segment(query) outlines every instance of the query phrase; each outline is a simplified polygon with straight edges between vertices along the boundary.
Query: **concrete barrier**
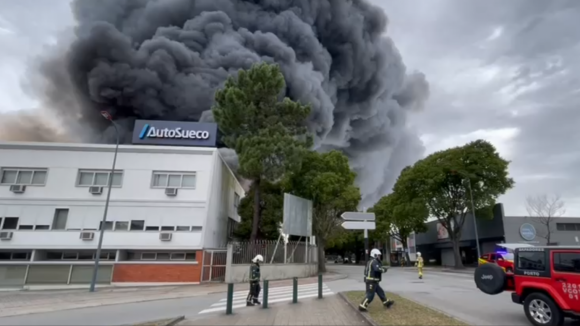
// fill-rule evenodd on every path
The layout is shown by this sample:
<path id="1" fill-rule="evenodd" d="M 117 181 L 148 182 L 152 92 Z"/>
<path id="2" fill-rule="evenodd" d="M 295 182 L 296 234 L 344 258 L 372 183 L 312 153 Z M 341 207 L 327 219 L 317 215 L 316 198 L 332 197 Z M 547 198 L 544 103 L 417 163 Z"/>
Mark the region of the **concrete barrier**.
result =
<path id="1" fill-rule="evenodd" d="M 316 263 L 312 263 L 310 264 L 263 264 L 260 268 L 262 280 L 273 280 L 290 279 L 295 277 L 299 278 L 303 278 L 315 276 L 318 274 L 318 267 Z M 225 281 L 227 283 L 244 283 L 249 282 L 249 273 L 251 264 L 239 264 L 227 266 Z"/>

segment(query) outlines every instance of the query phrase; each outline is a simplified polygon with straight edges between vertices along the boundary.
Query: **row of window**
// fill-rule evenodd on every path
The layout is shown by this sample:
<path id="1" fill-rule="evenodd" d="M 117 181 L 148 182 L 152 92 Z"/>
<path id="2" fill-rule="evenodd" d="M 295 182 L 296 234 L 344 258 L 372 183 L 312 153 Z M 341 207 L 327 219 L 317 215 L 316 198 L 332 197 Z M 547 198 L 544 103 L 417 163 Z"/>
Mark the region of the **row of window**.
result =
<path id="1" fill-rule="evenodd" d="M 147 261 L 196 261 L 196 252 L 127 252 L 126 259 L 122 259 L 122 261 L 136 261 L 140 260 Z M 39 252 L 35 260 L 44 261 L 92 261 L 96 258 L 96 253 L 88 252 L 80 252 L 68 251 L 64 252 L 52 251 L 46 252 Z M 0 252 L 0 260 L 4 261 L 8 260 L 27 261 L 31 260 L 31 252 Z M 116 254 L 115 250 L 110 252 L 101 252 L 100 256 L 100 260 L 113 261 L 116 259 Z"/>
<path id="2" fill-rule="evenodd" d="M 537 271 L 546 271 L 546 267 L 550 263 L 545 261 L 545 252 L 520 252 L 518 255 L 518 269 L 532 270 Z M 554 270 L 559 272 L 576 273 L 580 273 L 580 253 L 554 253 Z"/>
<path id="3" fill-rule="evenodd" d="M 61 230 L 78 231 L 82 230 L 89 231 L 96 231 L 97 229 L 84 228 L 82 229 L 67 228 L 68 209 L 56 209 L 52 224 L 53 225 L 31 225 L 19 224 L 19 217 L 10 217 L 0 218 L 0 229 L 5 230 Z M 130 221 L 106 221 L 104 226 L 105 230 L 118 231 L 165 231 L 188 232 L 194 232 L 203 230 L 201 226 L 174 226 L 168 225 L 162 226 L 146 225 L 145 220 L 132 220 Z M 98 230 L 101 230 L 104 222 L 100 221 Z"/>
<path id="4" fill-rule="evenodd" d="M 556 224 L 558 232 L 559 231 L 579 231 L 580 233 L 580 223 L 558 223 Z"/>
<path id="5" fill-rule="evenodd" d="M 0 172 L 0 185 L 7 186 L 15 185 L 34 186 L 45 186 L 47 181 L 48 169 L 10 168 L 2 168 Z M 155 171 L 152 174 L 151 187 L 161 189 L 168 188 L 195 189 L 196 185 L 196 172 L 177 172 Z M 100 186 L 104 187 L 108 186 L 109 180 L 112 175 L 111 186 L 118 188 L 122 187 L 123 179 L 123 171 L 117 170 L 111 174 L 111 171 L 101 170 L 84 170 L 80 169 L 78 173 L 76 184 L 77 187 L 87 187 Z"/>

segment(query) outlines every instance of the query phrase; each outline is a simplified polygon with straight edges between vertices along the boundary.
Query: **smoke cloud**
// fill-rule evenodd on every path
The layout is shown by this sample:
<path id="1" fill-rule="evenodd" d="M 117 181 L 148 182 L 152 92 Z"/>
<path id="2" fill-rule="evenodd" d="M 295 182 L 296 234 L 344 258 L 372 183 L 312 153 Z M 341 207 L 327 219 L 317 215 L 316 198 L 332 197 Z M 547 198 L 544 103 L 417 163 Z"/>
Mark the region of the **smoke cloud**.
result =
<path id="1" fill-rule="evenodd" d="M 358 173 L 358 183 L 363 194 L 363 206 L 370 207 L 379 198 L 390 190 L 401 169 L 422 156 L 424 149 L 417 135 L 408 129 L 406 121 L 409 112 L 421 109 L 429 94 L 429 86 L 423 73 L 407 73 L 401 56 L 390 38 L 386 37 L 387 17 L 382 10 L 362 0 L 77 0 L 72 2 L 72 11 L 78 23 L 72 41 L 62 41 L 55 54 L 40 62 L 37 88 L 48 111 L 62 121 L 68 135 L 78 141 L 110 142 L 114 139 L 106 120 L 100 117 L 99 110 L 109 109 L 122 127 L 123 139 L 129 141 L 134 119 L 212 121 L 211 108 L 215 92 L 229 76 L 258 62 L 274 62 L 280 65 L 287 82 L 286 95 L 295 100 L 312 105 L 313 109 L 309 122 L 310 130 L 315 134 L 315 149 L 322 151 L 339 149 L 349 156 L 352 166 Z M 47 136 L 51 131 L 41 130 L 33 118 L 21 116 L 19 128 L 23 139 L 58 140 Z M 235 154 L 222 150 L 224 156 L 235 165 Z"/>

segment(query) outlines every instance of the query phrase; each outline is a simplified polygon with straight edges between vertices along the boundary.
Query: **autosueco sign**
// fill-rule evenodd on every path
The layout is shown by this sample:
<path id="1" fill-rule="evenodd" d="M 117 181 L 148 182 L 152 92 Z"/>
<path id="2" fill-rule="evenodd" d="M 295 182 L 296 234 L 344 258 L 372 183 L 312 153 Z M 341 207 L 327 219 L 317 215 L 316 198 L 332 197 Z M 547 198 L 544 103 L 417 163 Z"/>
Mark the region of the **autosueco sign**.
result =
<path id="1" fill-rule="evenodd" d="M 161 129 L 155 127 L 147 124 L 143 127 L 139 137 L 140 139 L 149 138 L 169 138 L 176 139 L 174 138 L 191 139 L 209 139 L 210 135 L 209 131 L 203 130 L 185 130 L 179 127 L 172 129 L 167 128 Z"/>
<path id="2" fill-rule="evenodd" d="M 192 146 L 215 147 L 217 138 L 217 125 L 213 123 L 185 122 L 177 121 L 162 121 L 136 120 L 133 135 L 133 144 L 140 144 L 161 145 L 184 146 Z"/>

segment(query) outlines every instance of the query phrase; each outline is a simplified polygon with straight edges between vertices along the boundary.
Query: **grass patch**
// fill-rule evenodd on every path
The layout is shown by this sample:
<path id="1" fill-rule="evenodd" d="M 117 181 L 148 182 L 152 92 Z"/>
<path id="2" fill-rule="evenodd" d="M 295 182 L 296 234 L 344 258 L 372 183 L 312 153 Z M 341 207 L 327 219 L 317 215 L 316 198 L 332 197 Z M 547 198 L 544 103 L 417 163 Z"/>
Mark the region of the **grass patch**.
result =
<path id="1" fill-rule="evenodd" d="M 395 301 L 395 304 L 389 309 L 384 308 L 379 298 L 375 296 L 375 298 L 368 308 L 368 315 L 379 325 L 419 325 L 440 326 L 444 325 L 459 326 L 467 326 L 468 324 L 429 308 L 391 293 L 386 293 L 387 297 Z M 343 294 L 357 307 L 365 296 L 365 291 L 350 291 Z"/>

